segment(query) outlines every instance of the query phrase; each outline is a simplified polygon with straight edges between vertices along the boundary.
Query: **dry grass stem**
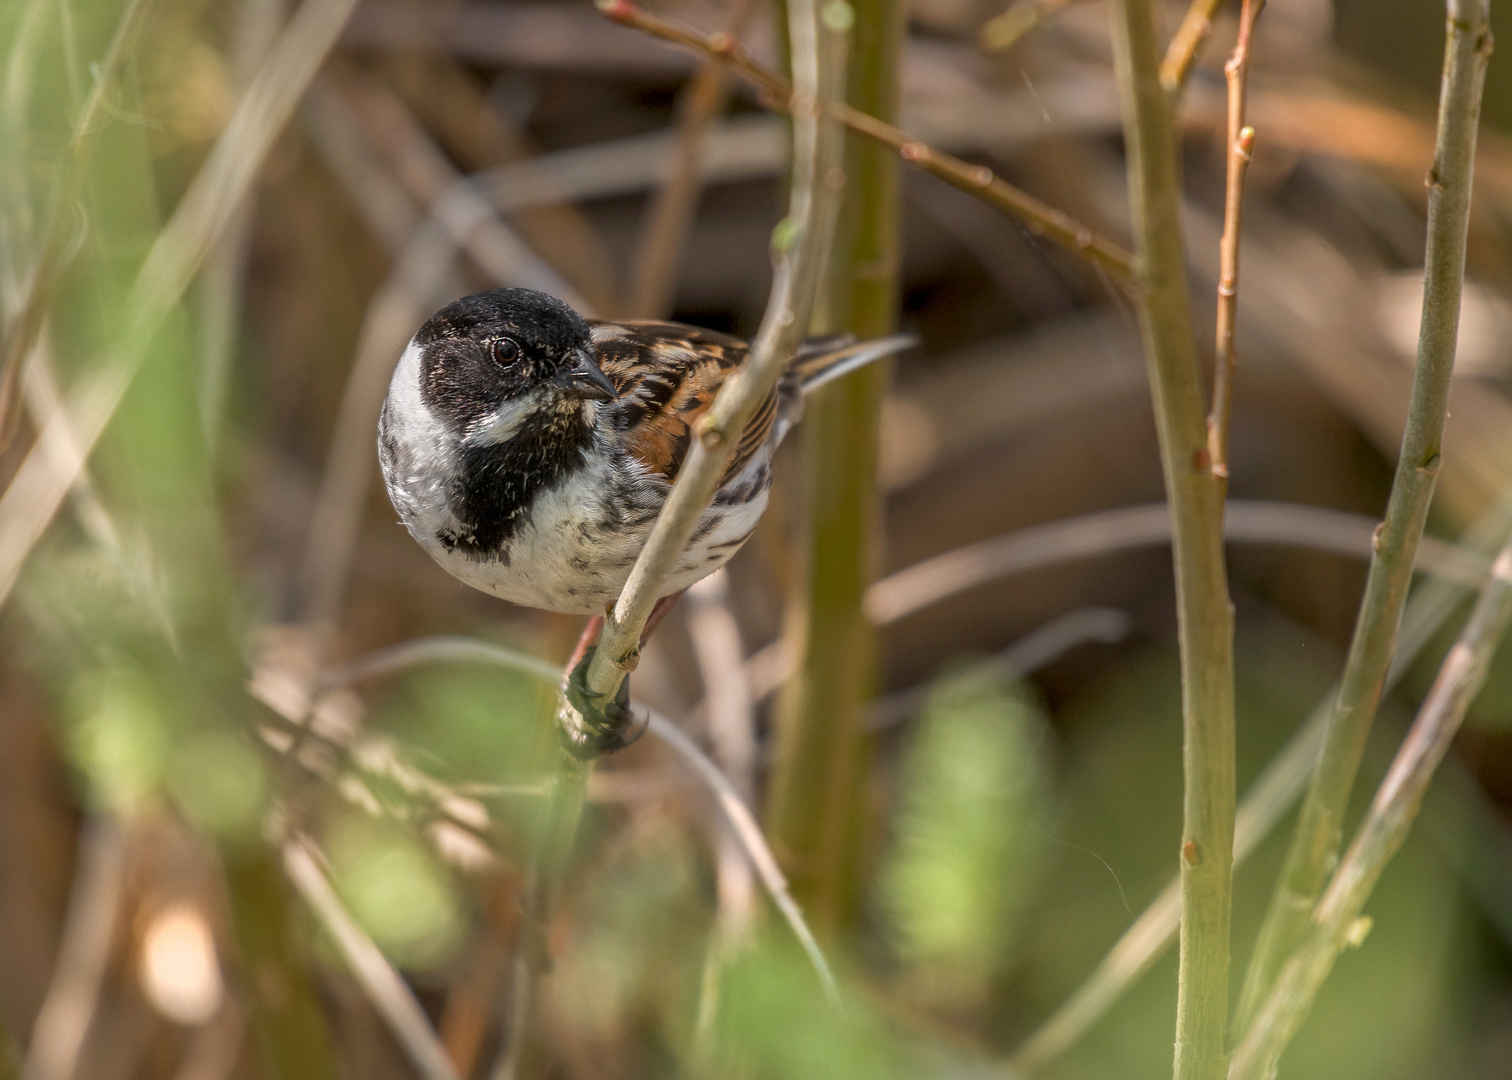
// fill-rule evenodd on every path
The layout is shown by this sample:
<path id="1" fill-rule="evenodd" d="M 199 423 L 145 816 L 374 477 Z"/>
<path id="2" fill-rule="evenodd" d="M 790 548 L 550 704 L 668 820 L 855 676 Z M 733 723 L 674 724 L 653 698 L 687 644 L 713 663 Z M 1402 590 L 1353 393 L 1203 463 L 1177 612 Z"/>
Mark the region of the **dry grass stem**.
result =
<path id="1" fill-rule="evenodd" d="M 714 57 L 704 57 L 680 99 L 676 148 L 670 169 L 653 196 L 641 228 L 628 303 L 623 305 L 626 314 L 636 318 L 666 318 L 675 295 L 677 268 L 703 185 L 702 160 L 707 137 L 728 99 L 727 68 Z M 750 14 L 753 0 L 735 0 L 725 17 L 727 36 L 738 36 Z"/>
<path id="2" fill-rule="evenodd" d="M 321 859 L 309 840 L 298 836 L 284 844 L 283 859 L 286 874 L 338 946 L 352 974 L 416 1069 L 427 1080 L 460 1080 L 431 1023 L 407 983 L 347 912 L 320 867 Z"/>
<path id="3" fill-rule="evenodd" d="M 385 159 L 393 173 L 417 202 L 428 208 L 428 214 L 447 228 L 456 242 L 490 278 L 499 283 L 538 289 L 559 297 L 586 315 L 596 314 L 590 303 L 553 267 L 525 243 L 500 218 L 469 176 L 459 173 L 403 101 L 376 82 L 347 71 L 336 85 L 337 97 L 348 106 L 348 114 Z"/>
<path id="4" fill-rule="evenodd" d="M 800 911 L 792 900 L 785 878 L 735 782 L 673 722 L 636 702 L 634 708 L 650 715 L 649 733 L 674 749 L 694 770 L 711 791 L 760 880 L 814 963 L 815 970 L 831 989 L 834 980 Z M 389 675 L 421 665 L 440 662 L 483 663 L 518 671 L 554 684 L 560 680 L 560 671 L 541 659 L 493 644 L 464 637 L 422 638 L 360 657 L 355 661 L 323 673 L 319 685 L 332 688 L 375 677 Z"/>
<path id="5" fill-rule="evenodd" d="M 878 624 L 890 624 L 925 608 L 994 581 L 1067 562 L 1172 542 L 1172 529 L 1168 507 L 1159 503 L 1104 511 L 1020 529 L 930 557 L 876 582 L 867 593 L 866 611 Z M 1369 559 L 1376 522 L 1364 516 L 1312 506 L 1256 500 L 1234 500 L 1227 504 L 1223 531 L 1227 542 L 1298 547 Z M 1469 584 L 1482 582 L 1487 564 L 1485 555 L 1427 536 L 1421 544 L 1418 569 L 1430 575 Z"/>
<path id="6" fill-rule="evenodd" d="M 361 656 L 346 664 L 322 672 L 317 679 L 319 689 L 333 688 L 388 675 L 420 665 L 438 662 L 473 662 L 491 664 L 519 671 L 554 685 L 560 681 L 561 670 L 547 661 L 513 649 L 464 636 L 437 636 L 412 640 Z"/>
<path id="7" fill-rule="evenodd" d="M 1013 678 L 1026 678 L 1073 648 L 1092 642 L 1115 643 L 1127 636 L 1131 621 L 1124 612 L 1114 609 L 1093 607 L 1075 609 L 1034 630 L 1003 650 L 969 666 L 971 671 L 986 671 Z M 888 729 L 913 718 L 924 705 L 933 686 L 926 684 L 895 692 L 873 700 L 868 707 L 867 729 L 874 732 Z"/>
<path id="8" fill-rule="evenodd" d="M 141 366 L 153 336 L 184 293 L 203 260 L 235 214 L 273 142 L 341 30 L 357 0 L 309 0 L 300 7 L 240 101 L 189 188 L 147 254 L 125 307 L 129 317 L 117 350 L 69 390 L 66 406 L 49 419 L 77 443 L 80 455 L 74 468 L 62 468 L 41 446 L 47 430 L 23 462 L 0 500 L 0 601 L 8 595 L 28 554 L 40 539 Z"/>
<path id="9" fill-rule="evenodd" d="M 700 750 L 690 737 L 668 719 L 647 709 L 649 720 L 648 730 L 678 753 L 706 782 L 772 900 L 798 940 L 831 1000 L 839 998 L 837 984 L 820 947 L 790 892 L 786 880 L 754 817 L 729 780 L 712 760 Z"/>
<path id="10" fill-rule="evenodd" d="M 1075 219 L 999 178 L 987 166 L 973 165 L 913 138 L 898 128 L 839 101 L 827 104 L 827 111 L 851 130 L 895 149 L 905 161 L 1025 222 L 1031 231 L 1091 261 L 1121 283 L 1128 281 L 1131 271 L 1131 255 Z M 745 47 L 725 33 L 705 34 L 648 12 L 628 0 L 601 0 L 600 7 L 610 18 L 674 44 L 720 59 L 756 86 L 772 107 L 791 112 L 803 97 L 779 75 L 753 59 Z"/>
<path id="11" fill-rule="evenodd" d="M 249 197 L 238 209 L 206 261 L 199 289 L 199 339 L 200 361 L 199 405 L 206 441 L 213 453 L 216 449 L 228 393 L 246 279 L 254 216 L 253 199 Z M 287 14 L 287 0 L 241 0 L 236 5 L 232 28 L 231 59 L 232 76 L 238 91 L 244 91 L 275 41 Z"/>
<path id="12" fill-rule="evenodd" d="M 75 122 L 73 133 L 43 215 L 35 263 L 18 283 L 21 295 L 6 314 L 4 334 L 0 342 L 0 449 L 8 446 L 15 433 L 14 395 L 20 366 L 35 346 L 51 304 L 54 287 L 70 260 L 70 216 L 79 195 L 105 121 L 109 94 L 114 90 L 116 77 L 151 6 L 152 0 L 128 0 L 103 58 L 92 66 L 94 81 Z"/>
<path id="13" fill-rule="evenodd" d="M 127 843 L 122 824 L 106 816 L 92 820 L 82 834 L 76 859 L 77 869 L 69 900 L 52 979 L 34 1025 L 22 1074 L 25 1080 L 72 1080 L 96 1010 L 116 937 L 124 889 Z"/>
<path id="14" fill-rule="evenodd" d="M 1275 1074 L 1277 1062 L 1302 1024 L 1336 959 L 1348 944 L 1358 943 L 1370 924 L 1360 914 L 1383 871 L 1407 837 L 1433 774 L 1448 750 L 1468 708 L 1485 684 L 1490 662 L 1512 616 L 1512 546 L 1498 555 L 1488 582 L 1461 635 L 1445 659 L 1433 685 L 1377 793 L 1365 819 L 1308 922 L 1308 935 L 1280 970 L 1236 1047 L 1228 1080 L 1262 1080 Z"/>
<path id="15" fill-rule="evenodd" d="M 507 109 L 496 105 L 489 90 L 458 59 L 443 55 L 422 56 L 396 55 L 387 71 L 407 105 L 465 171 L 482 170 L 529 162 L 541 155 L 537 147 Z M 606 313 L 615 309 L 615 259 L 589 214 L 568 199 L 547 200 L 507 216 L 507 222 L 532 250 L 558 270 L 595 312 Z"/>
<path id="16" fill-rule="evenodd" d="M 747 807 L 754 805 L 757 749 L 753 695 L 747 679 L 739 627 L 729 603 L 728 573 L 722 568 L 689 588 L 684 602 L 688 627 L 705 692 L 704 715 L 714 760 L 736 794 Z M 714 927 L 707 947 L 695 1029 L 703 1051 L 710 1049 L 723 969 L 748 939 L 754 914 L 753 864 L 744 856 L 739 839 L 729 826 L 715 829 L 716 912 Z"/>
<path id="17" fill-rule="evenodd" d="M 424 217 L 424 209 L 399 180 L 357 125 L 350 109 L 336 91 L 317 80 L 308 90 L 301 111 L 302 125 L 317 154 L 370 234 L 397 260 Z M 460 293 L 464 286 L 457 274 L 453 291 Z"/>
<path id="18" fill-rule="evenodd" d="M 1344 813 L 1392 659 L 1416 557 L 1442 461 L 1442 447 L 1456 347 L 1480 103 L 1491 43 L 1486 0 L 1449 0 L 1449 36 L 1440 104 L 1438 142 L 1430 178 L 1425 280 L 1417 362 L 1405 430 L 1385 518 L 1377 534 L 1374 555 L 1328 734 L 1281 874 L 1244 981 L 1235 1027 L 1247 1030 L 1285 961 L 1309 932 L 1310 919 L 1342 841 Z"/>

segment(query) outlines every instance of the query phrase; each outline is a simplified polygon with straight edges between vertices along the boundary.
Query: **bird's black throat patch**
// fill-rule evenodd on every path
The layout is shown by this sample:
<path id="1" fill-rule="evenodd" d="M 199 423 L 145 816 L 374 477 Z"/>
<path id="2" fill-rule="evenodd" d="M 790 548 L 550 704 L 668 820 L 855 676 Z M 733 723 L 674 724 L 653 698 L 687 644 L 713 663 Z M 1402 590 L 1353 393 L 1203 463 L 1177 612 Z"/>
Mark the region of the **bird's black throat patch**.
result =
<path id="1" fill-rule="evenodd" d="M 593 434 L 580 402 L 563 403 L 558 407 L 543 408 L 529 415 L 512 438 L 500 444 L 461 447 L 457 471 L 448 492 L 450 506 L 460 528 L 438 530 L 437 540 L 449 550 L 459 549 L 475 559 L 508 559 L 501 549 L 520 529 L 537 497 L 585 467 L 585 456 L 592 443 Z"/>

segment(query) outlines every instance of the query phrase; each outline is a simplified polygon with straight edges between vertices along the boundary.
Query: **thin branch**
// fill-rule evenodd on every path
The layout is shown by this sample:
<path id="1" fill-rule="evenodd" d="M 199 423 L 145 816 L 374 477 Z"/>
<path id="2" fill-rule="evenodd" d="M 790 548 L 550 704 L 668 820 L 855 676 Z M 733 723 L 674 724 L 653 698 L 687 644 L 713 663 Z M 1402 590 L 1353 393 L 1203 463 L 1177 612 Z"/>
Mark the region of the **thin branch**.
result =
<path id="1" fill-rule="evenodd" d="M 1377 532 L 1375 551 L 1326 742 L 1301 813 L 1296 831 L 1245 978 L 1235 1027 L 1246 1030 L 1286 959 L 1309 932 L 1310 919 L 1342 841 L 1343 818 L 1391 661 L 1415 560 L 1442 461 L 1442 445 L 1457 338 L 1479 109 L 1491 43 L 1486 0 L 1449 0 L 1449 26 L 1434 165 L 1431 169 L 1423 303 L 1417 364 L 1399 459 L 1383 524 Z"/>
<path id="2" fill-rule="evenodd" d="M 1228 1080 L 1263 1080 L 1274 1075 L 1278 1060 L 1305 1019 L 1318 992 L 1344 947 L 1359 940 L 1370 924 L 1359 916 L 1380 876 L 1407 837 L 1434 772 L 1448 750 L 1468 708 L 1483 687 L 1492 658 L 1512 616 L 1512 546 L 1498 555 L 1489 581 L 1461 635 L 1443 663 L 1434 684 L 1375 797 L 1366 818 L 1310 920 L 1308 937 L 1281 969 L 1236 1049 Z"/>
<path id="3" fill-rule="evenodd" d="M 322 871 L 317 853 L 308 839 L 298 836 L 283 845 L 284 871 L 337 944 L 353 975 L 414 1066 L 426 1080 L 460 1080 L 435 1031 L 412 991 L 370 938 L 349 915 Z"/>
<path id="4" fill-rule="evenodd" d="M 985 166 L 973 165 L 912 138 L 900 129 L 837 100 L 826 105 L 827 112 L 851 130 L 895 149 L 907 162 L 1025 222 L 1030 231 L 1092 261 L 1121 283 L 1129 281 L 1133 256 L 1068 215 L 1004 181 Z M 684 25 L 646 12 L 630 0 L 600 0 L 600 7 L 610 18 L 669 42 L 721 60 L 757 87 L 773 108 L 791 112 L 800 98 L 780 75 L 756 61 L 743 45 L 725 33 L 703 34 Z"/>
<path id="5" fill-rule="evenodd" d="M 612 701 L 624 677 L 638 662 L 641 631 L 663 591 L 663 585 L 696 528 L 749 418 L 771 391 L 806 330 L 824 254 L 829 248 L 843 184 L 841 131 L 824 121 L 825 85 L 835 83 L 840 73 L 820 63 L 820 22 L 812 0 L 791 0 L 788 12 L 796 92 L 790 96 L 804 105 L 794 109 L 793 173 L 788 218 L 773 236 L 775 270 L 768 307 L 746 362 L 723 385 L 703 421 L 672 490 L 618 600 L 606 618 L 603 636 L 586 673 L 586 689 L 595 700 Z M 625 0 L 609 0 L 611 14 L 618 18 L 636 10 Z"/>
<path id="6" fill-rule="evenodd" d="M 1174 99 L 1184 86 L 1194 65 L 1197 52 L 1211 31 L 1212 19 L 1225 0 L 1191 0 L 1190 6 L 1167 48 L 1159 73 L 1160 86 Z"/>
<path id="7" fill-rule="evenodd" d="M 47 422 L 64 426 L 81 451 L 76 468 L 61 468 L 39 445 L 30 450 L 0 500 L 0 603 L 9 594 L 30 551 L 40 539 L 139 370 L 155 334 L 181 297 L 213 244 L 222 235 L 252 183 L 270 147 L 341 30 L 357 0 L 305 0 L 237 106 L 198 173 L 145 258 L 124 309 L 128 314 L 119 349 L 71 387 L 67 404 Z"/>
<path id="8" fill-rule="evenodd" d="M 51 304 L 53 290 L 71 259 L 70 230 L 71 214 L 78 199 L 101 131 L 106 127 L 103 117 L 117 74 L 134 41 L 151 6 L 149 0 L 129 0 L 104 55 L 94 68 L 94 83 L 80 111 L 44 216 L 36 263 L 22 285 L 22 295 L 6 321 L 3 341 L 0 345 L 0 450 L 9 444 L 15 430 L 14 394 L 21 363 L 33 350 Z"/>
<path id="9" fill-rule="evenodd" d="M 198 288 L 199 358 L 198 401 L 205 440 L 212 453 L 217 449 L 228 394 L 254 222 L 254 201 L 251 197 L 240 206 L 207 259 Z M 235 6 L 232 31 L 231 64 L 233 82 L 239 92 L 251 82 L 286 18 L 287 0 L 243 0 Z"/>
<path id="10" fill-rule="evenodd" d="M 1223 1071 L 1227 1016 L 1235 797 L 1233 627 L 1223 550 L 1223 487 L 1208 455 L 1202 384 L 1194 343 L 1179 214 L 1181 195 L 1172 106 L 1160 84 L 1154 0 L 1117 0 L 1112 17 L 1115 69 L 1123 108 L 1129 194 L 1140 276 L 1134 295 L 1149 373 L 1167 497 L 1171 513 L 1183 695 L 1184 773 L 1183 829 L 1180 850 L 1182 904 L 1174 1080 L 1218 1080 Z"/>
<path id="11" fill-rule="evenodd" d="M 1237 366 L 1234 345 L 1245 176 L 1254 151 L 1255 130 L 1245 124 L 1248 68 L 1253 28 L 1266 0 L 1242 0 L 1238 39 L 1225 69 L 1228 93 L 1228 145 L 1223 233 L 1220 243 L 1220 267 L 1217 294 L 1216 342 L 1212 408 L 1208 420 L 1209 450 L 1215 474 L 1224 482 L 1229 478 L 1228 449 L 1233 386 Z"/>

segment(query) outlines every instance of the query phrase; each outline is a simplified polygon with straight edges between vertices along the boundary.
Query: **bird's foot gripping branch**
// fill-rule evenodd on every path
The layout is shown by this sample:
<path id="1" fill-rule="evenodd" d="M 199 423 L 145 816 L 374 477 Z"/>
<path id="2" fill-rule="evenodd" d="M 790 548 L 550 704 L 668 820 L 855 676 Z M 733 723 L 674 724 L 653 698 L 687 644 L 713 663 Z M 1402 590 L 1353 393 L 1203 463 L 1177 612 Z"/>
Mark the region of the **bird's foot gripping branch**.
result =
<path id="1" fill-rule="evenodd" d="M 564 750 L 579 761 L 588 761 L 623 748 L 636 741 L 646 731 L 646 717 L 637 719 L 630 706 L 628 677 L 620 681 L 617 691 L 611 695 L 597 695 L 589 688 L 587 677 L 597 646 L 589 646 L 567 677 L 564 692 L 570 707 L 558 710 L 558 734 Z"/>

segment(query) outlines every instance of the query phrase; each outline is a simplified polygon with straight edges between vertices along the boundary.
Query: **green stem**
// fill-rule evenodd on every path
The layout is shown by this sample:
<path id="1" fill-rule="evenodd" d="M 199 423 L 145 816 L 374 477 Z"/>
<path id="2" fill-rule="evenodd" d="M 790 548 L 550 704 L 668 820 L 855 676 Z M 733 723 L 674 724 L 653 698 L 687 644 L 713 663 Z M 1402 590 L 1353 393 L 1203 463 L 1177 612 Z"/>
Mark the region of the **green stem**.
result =
<path id="1" fill-rule="evenodd" d="M 860 912 L 866 776 L 870 742 L 865 729 L 865 704 L 875 686 L 876 633 L 861 607 L 877 563 L 877 456 L 881 406 L 889 375 L 884 365 L 871 365 L 818 392 L 808 404 L 803 429 L 806 470 L 806 571 L 794 604 L 804 640 L 800 665 L 780 705 L 778 761 L 772 779 L 769 825 L 774 842 L 787 860 L 795 893 L 820 927 L 831 931 L 852 924 Z M 895 329 L 898 247 L 898 162 L 886 146 L 852 133 L 847 138 L 847 210 L 835 252 L 824 330 L 844 330 L 866 339 Z M 896 114 L 903 6 L 895 0 L 857 0 L 846 100 L 854 108 L 889 121 Z"/>
<path id="2" fill-rule="evenodd" d="M 1151 384 L 1168 501 L 1171 509 L 1183 691 L 1184 765 L 1184 823 L 1180 857 L 1182 909 L 1175 1064 L 1176 1080 L 1216 1080 L 1223 1075 L 1227 1008 L 1235 802 L 1232 620 L 1222 542 L 1222 490 L 1207 449 L 1202 380 L 1193 338 L 1184 253 L 1179 221 L 1180 186 L 1172 108 L 1159 80 L 1160 55 L 1151 0 L 1118 0 L 1113 10 L 1115 64 L 1123 105 L 1129 190 L 1138 264 L 1136 302 Z"/>
<path id="3" fill-rule="evenodd" d="M 1417 815 L 1425 791 L 1471 704 L 1483 687 L 1492 658 L 1512 616 L 1512 546 L 1499 554 L 1490 578 L 1462 634 L 1445 659 L 1434 684 L 1375 797 L 1367 817 L 1313 915 L 1310 933 L 1302 945 L 1287 961 L 1236 1050 L 1229 1080 L 1263 1080 L 1274 1075 L 1278 1060 L 1301 1025 L 1338 956 L 1349 943 L 1358 944 L 1370 923 L 1359 915 L 1384 870 L 1404 842 Z"/>
<path id="4" fill-rule="evenodd" d="M 1236 1031 L 1247 1028 L 1287 958 L 1309 932 L 1314 909 L 1339 852 L 1348 801 L 1395 649 L 1408 589 L 1441 462 L 1441 449 L 1457 338 L 1477 126 L 1490 44 L 1487 0 L 1449 0 L 1449 24 L 1434 165 L 1431 171 L 1424 293 L 1417 364 L 1398 465 L 1324 747 L 1305 800 L 1296 832 L 1247 972 L 1236 1021 Z"/>

